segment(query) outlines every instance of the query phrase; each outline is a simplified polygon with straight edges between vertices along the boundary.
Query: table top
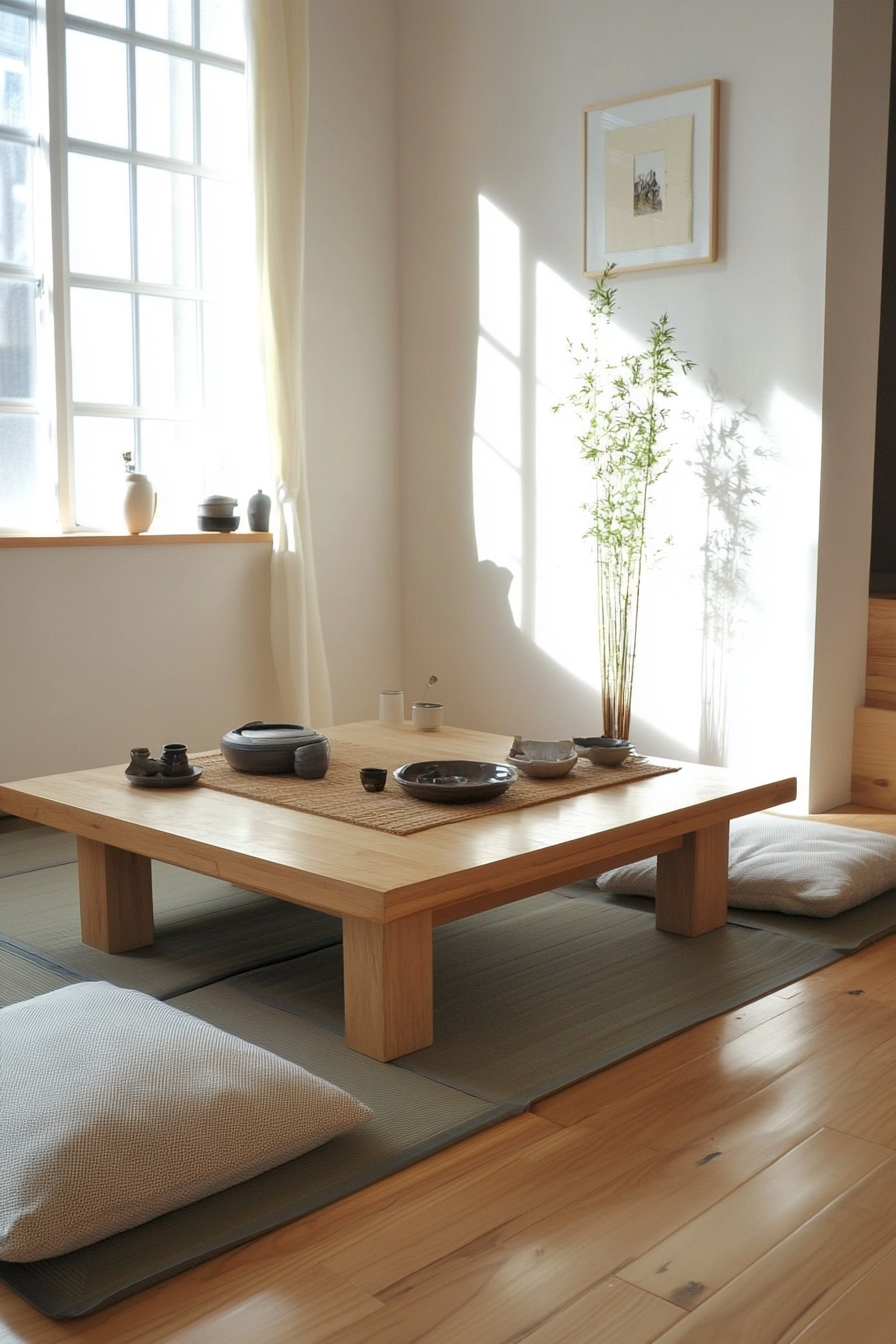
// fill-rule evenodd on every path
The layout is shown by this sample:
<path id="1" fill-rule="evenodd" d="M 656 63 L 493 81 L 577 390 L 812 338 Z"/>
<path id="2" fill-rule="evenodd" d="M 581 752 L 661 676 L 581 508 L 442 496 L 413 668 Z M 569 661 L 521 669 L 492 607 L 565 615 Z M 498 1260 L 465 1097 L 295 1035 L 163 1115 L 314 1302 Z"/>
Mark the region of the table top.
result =
<path id="1" fill-rule="evenodd" d="M 463 821 L 406 836 L 397 836 L 206 789 L 148 790 L 127 783 L 123 764 L 0 785 L 0 808 L 33 821 L 325 911 L 382 921 L 475 898 L 489 891 L 526 886 L 536 891 L 613 867 L 634 852 L 656 844 L 672 848 L 688 832 L 793 800 L 796 779 L 766 780 L 715 767 L 685 764 L 677 771 L 502 814 Z M 335 726 L 327 732 L 373 748 L 407 749 L 407 758 L 504 760 L 511 738 L 446 726 L 424 735 L 407 724 L 367 722 Z"/>

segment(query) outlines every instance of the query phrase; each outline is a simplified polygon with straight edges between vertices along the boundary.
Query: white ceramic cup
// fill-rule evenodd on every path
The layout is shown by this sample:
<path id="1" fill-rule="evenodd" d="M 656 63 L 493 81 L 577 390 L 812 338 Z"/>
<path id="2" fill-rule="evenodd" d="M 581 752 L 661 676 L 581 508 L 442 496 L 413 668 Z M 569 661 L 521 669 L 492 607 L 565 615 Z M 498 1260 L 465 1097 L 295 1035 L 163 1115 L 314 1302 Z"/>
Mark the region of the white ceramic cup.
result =
<path id="1" fill-rule="evenodd" d="M 431 731 L 440 727 L 443 720 L 443 705 L 430 702 L 415 702 L 412 707 L 412 721 L 415 729 L 423 731 Z"/>
<path id="2" fill-rule="evenodd" d="M 404 696 L 402 690 L 386 690 L 379 693 L 379 722 L 384 723 L 404 723 Z"/>

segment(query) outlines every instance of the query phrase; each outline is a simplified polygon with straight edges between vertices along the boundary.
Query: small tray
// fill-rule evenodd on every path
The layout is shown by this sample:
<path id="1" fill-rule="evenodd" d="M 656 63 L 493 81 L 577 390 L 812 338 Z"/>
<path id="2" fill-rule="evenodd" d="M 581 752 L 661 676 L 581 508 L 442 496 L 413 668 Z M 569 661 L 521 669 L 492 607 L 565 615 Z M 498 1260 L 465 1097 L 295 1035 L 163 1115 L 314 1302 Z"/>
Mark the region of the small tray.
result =
<path id="1" fill-rule="evenodd" d="M 139 787 L 156 788 L 172 788 L 185 787 L 195 783 L 202 774 L 202 767 L 192 766 L 190 774 L 171 776 L 158 775 L 146 776 L 136 776 L 126 775 L 128 782 Z"/>

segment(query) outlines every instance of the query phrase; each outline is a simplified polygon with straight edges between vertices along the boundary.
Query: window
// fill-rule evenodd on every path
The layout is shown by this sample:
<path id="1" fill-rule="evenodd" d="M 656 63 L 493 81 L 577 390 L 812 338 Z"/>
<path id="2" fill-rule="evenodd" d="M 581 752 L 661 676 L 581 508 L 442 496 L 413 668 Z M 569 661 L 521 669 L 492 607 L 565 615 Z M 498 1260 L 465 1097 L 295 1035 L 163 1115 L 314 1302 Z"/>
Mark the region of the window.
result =
<path id="1" fill-rule="evenodd" d="M 162 531 L 194 530 L 197 501 L 210 490 L 244 496 L 256 487 L 262 446 L 255 409 L 260 403 L 252 301 L 251 193 L 247 178 L 247 127 L 242 0 L 48 0 L 47 11 L 22 0 L 0 0 L 0 493 L 0 529 L 37 530 L 47 527 L 121 530 L 123 453 L 151 477 L 159 495 L 158 526 Z"/>

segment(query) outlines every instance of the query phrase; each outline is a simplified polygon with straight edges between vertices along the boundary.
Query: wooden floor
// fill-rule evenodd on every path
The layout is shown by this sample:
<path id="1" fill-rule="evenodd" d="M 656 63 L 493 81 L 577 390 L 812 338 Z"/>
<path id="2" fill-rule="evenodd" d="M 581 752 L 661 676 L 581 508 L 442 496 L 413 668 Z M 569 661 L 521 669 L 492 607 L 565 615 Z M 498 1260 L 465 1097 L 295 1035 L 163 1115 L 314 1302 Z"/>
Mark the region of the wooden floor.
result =
<path id="1" fill-rule="evenodd" d="M 341 1202 L 77 1324 L 50 1323 L 0 1287 L 0 1344 L 79 1340 L 99 1344 L 295 1344 L 417 1344 L 649 1344 L 796 1344 L 893 1344 L 896 1328 L 896 936 L 764 999 L 705 1023 L 557 1095 L 518 1117 Z M 896 818 L 850 810 L 829 820 L 896 832 Z"/>

